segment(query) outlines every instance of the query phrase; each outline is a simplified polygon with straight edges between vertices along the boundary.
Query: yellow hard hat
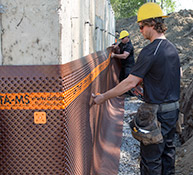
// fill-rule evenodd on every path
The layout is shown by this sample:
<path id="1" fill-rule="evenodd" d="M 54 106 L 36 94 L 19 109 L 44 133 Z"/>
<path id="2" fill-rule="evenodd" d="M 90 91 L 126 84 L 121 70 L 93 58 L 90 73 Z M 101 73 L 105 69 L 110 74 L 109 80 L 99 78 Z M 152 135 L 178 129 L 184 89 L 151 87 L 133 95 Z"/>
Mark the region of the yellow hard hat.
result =
<path id="1" fill-rule="evenodd" d="M 161 7 L 156 3 L 149 2 L 144 4 L 139 8 L 137 18 L 137 22 L 138 22 L 151 18 L 153 18 L 160 17 L 165 18 L 169 16 L 165 16 L 162 11 Z"/>
<path id="2" fill-rule="evenodd" d="M 129 36 L 129 34 L 126 30 L 122 30 L 124 31 L 121 31 L 119 39 L 121 39 L 127 36 Z"/>

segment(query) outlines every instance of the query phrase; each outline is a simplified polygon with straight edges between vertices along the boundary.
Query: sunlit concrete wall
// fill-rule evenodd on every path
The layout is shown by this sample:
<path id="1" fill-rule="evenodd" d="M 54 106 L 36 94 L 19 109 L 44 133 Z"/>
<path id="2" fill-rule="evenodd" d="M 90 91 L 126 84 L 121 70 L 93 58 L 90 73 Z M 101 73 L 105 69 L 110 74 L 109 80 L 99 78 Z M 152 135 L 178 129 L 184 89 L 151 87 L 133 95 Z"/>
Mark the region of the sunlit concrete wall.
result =
<path id="1" fill-rule="evenodd" d="M 1 43 L 0 64 L 5 65 L 32 65 L 55 64 L 63 64 L 94 52 L 97 51 L 102 50 L 114 43 L 115 25 L 114 13 L 110 4 L 110 0 L 60 0 L 56 1 L 48 0 L 24 0 L 0 0 L 0 4 L 3 6 L 4 12 L 0 14 L 1 18 L 0 28 L 1 30 Z"/>
<path id="2" fill-rule="evenodd" d="M 115 39 L 114 34 L 115 36 L 115 22 L 114 13 L 109 0 L 61 0 L 62 8 L 61 6 L 60 16 L 61 24 L 63 27 L 61 33 L 62 33 L 61 38 L 61 43 L 62 41 L 61 47 L 62 63 L 65 63 L 69 61 L 74 60 L 81 57 L 93 52 L 105 49 L 113 43 L 114 43 Z"/>
<path id="3" fill-rule="evenodd" d="M 57 1 L 33 0 L 34 1 L 28 0 L 1 0 L 1 4 L 5 7 L 5 13 L 1 14 L 1 25 L 2 30 L 1 37 L 2 65 L 23 65 L 46 64 L 59 64 L 60 46 L 60 28 L 58 15 L 59 5 Z"/>

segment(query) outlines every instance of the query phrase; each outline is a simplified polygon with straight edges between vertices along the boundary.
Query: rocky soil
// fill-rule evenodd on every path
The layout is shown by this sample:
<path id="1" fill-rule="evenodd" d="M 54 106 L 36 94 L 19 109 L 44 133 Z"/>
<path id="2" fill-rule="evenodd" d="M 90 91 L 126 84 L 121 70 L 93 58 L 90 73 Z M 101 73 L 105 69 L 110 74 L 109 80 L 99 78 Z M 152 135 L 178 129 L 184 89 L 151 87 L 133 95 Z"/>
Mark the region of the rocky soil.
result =
<path id="1" fill-rule="evenodd" d="M 183 73 L 181 80 L 181 92 L 180 107 L 180 111 L 184 116 L 183 132 L 179 136 L 181 144 L 182 145 L 177 147 L 176 162 L 176 174 L 181 175 L 193 175 L 193 136 L 193 10 L 182 10 L 175 13 L 170 14 L 169 18 L 165 18 L 165 22 L 168 28 L 166 35 L 167 39 L 171 41 L 176 47 L 178 51 L 180 58 L 181 65 Z M 128 123 L 130 119 L 129 117 L 132 117 L 132 111 L 130 111 L 132 105 L 126 98 L 125 109 L 125 115 L 124 124 L 123 139 L 120 164 L 119 170 L 119 175 L 128 175 L 139 174 L 138 156 L 139 157 L 139 147 L 138 143 L 133 140 L 129 140 L 131 136 L 128 130 Z M 136 58 L 143 47 L 149 43 L 149 41 L 144 40 L 142 35 L 140 33 L 136 21 L 136 17 L 130 17 L 132 18 L 117 20 L 116 25 L 116 30 L 119 34 L 121 30 L 125 29 L 129 31 L 131 39 L 135 49 L 135 56 Z M 134 103 L 139 104 L 139 101 Z M 135 108 L 132 109 L 135 111 Z"/>
<path id="2" fill-rule="evenodd" d="M 127 97 L 126 96 L 124 105 L 125 107 L 124 115 L 123 128 L 123 132 L 122 141 L 120 158 L 119 167 L 119 171 L 118 175 L 140 175 L 140 171 L 139 167 L 140 157 L 139 151 L 140 149 L 140 145 L 138 141 L 132 137 L 131 131 L 130 128 L 129 123 L 132 119 L 134 115 L 137 111 L 138 107 L 141 105 L 142 101 L 141 101 L 136 98 L 133 98 Z"/>

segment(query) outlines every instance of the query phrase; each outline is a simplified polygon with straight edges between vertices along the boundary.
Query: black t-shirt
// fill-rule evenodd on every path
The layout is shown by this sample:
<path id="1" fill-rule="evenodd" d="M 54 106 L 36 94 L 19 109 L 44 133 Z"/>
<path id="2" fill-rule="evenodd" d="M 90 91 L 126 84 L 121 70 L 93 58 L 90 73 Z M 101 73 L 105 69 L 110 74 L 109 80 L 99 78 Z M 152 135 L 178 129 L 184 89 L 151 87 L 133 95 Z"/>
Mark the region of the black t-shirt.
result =
<path id="1" fill-rule="evenodd" d="M 124 52 L 125 51 L 130 53 L 128 57 L 125 59 L 120 59 L 122 67 L 132 67 L 134 64 L 135 63 L 134 58 L 134 48 L 131 42 L 131 40 L 129 40 L 129 42 L 125 44 L 124 43 L 120 43 L 119 45 L 120 49 L 120 54 L 123 54 Z"/>
<path id="2" fill-rule="evenodd" d="M 141 78 L 143 78 L 144 88 L 144 98 L 145 102 L 157 104 L 173 102 L 179 100 L 180 92 L 180 62 L 178 54 L 176 49 L 172 43 L 165 39 L 156 39 L 151 43 L 144 48 L 140 53 L 137 61 L 135 65 L 131 70 L 131 74 Z"/>

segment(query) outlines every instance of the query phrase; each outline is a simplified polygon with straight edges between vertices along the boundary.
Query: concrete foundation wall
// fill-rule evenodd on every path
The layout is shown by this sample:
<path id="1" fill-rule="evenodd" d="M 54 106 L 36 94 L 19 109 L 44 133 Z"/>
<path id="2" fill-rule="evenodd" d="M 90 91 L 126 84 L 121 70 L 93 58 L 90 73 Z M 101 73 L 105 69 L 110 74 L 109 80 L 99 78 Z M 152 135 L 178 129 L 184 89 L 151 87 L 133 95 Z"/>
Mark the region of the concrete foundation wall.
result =
<path id="1" fill-rule="evenodd" d="M 115 24 L 114 13 L 110 4 L 110 0 L 60 0 L 56 1 L 48 0 L 47 1 L 41 0 L 25 1 L 21 0 L 1 0 L 0 3 L 4 8 L 4 13 L 1 14 L 1 44 L 0 42 L 2 58 L 0 56 L 0 64 L 5 65 L 33 65 L 56 64 L 63 64 L 89 54 L 96 51 L 102 50 L 114 43 Z"/>
<path id="2" fill-rule="evenodd" d="M 27 1 L 19 0 L 1 0 L 1 4 L 5 7 L 5 13 L 1 14 L 2 18 L 2 31 L 1 35 L 2 65 L 22 65 L 45 64 L 58 64 L 59 58 L 59 44 L 60 36 L 59 34 L 60 28 L 58 16 L 58 2 L 50 0 L 46 1 L 42 0 L 32 0 L 34 1 L 26 0 Z"/>

